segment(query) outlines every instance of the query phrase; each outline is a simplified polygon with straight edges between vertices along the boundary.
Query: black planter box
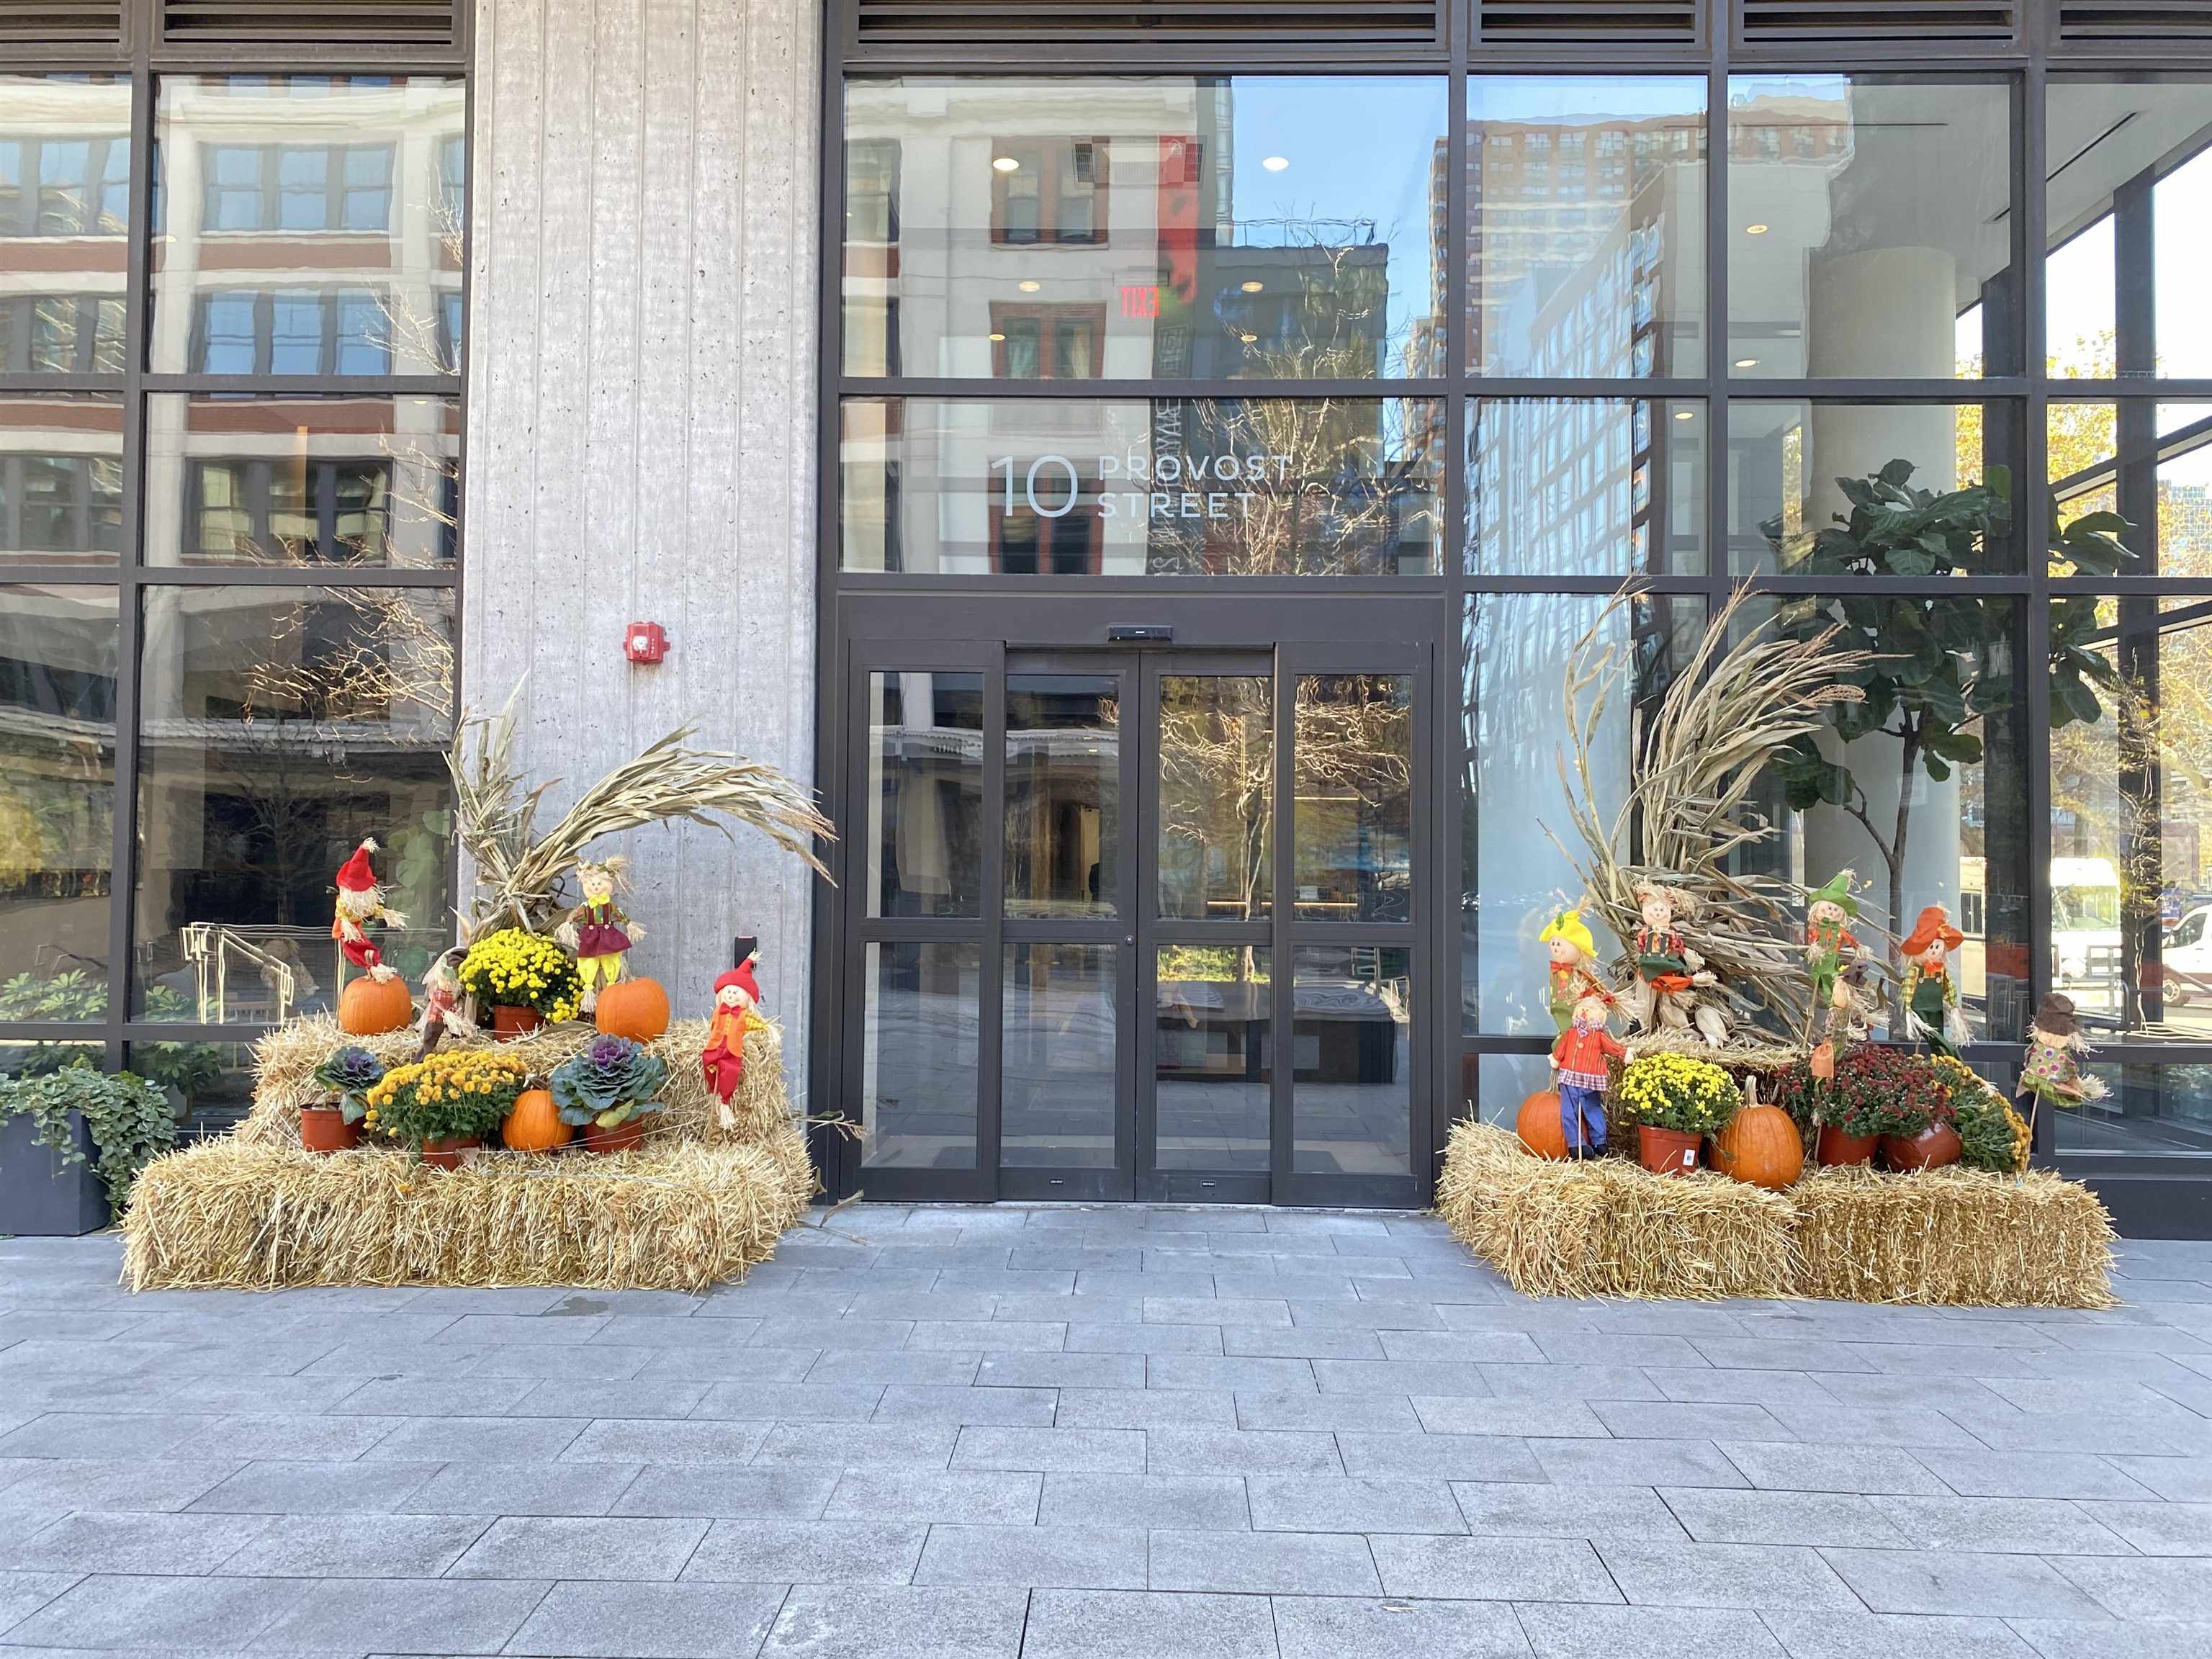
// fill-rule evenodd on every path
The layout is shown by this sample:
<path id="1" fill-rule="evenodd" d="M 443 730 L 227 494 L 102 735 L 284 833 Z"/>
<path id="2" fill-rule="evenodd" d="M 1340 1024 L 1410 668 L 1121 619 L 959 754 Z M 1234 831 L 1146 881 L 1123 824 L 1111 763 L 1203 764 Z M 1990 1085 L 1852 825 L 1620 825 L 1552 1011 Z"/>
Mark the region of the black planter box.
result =
<path id="1" fill-rule="evenodd" d="M 75 1237 L 101 1230 L 110 1220 L 105 1188 L 90 1165 L 95 1152 L 82 1115 L 71 1113 L 71 1122 L 82 1162 L 64 1167 L 58 1153 L 34 1139 L 35 1125 L 27 1115 L 16 1113 L 0 1121 L 0 1235 Z"/>

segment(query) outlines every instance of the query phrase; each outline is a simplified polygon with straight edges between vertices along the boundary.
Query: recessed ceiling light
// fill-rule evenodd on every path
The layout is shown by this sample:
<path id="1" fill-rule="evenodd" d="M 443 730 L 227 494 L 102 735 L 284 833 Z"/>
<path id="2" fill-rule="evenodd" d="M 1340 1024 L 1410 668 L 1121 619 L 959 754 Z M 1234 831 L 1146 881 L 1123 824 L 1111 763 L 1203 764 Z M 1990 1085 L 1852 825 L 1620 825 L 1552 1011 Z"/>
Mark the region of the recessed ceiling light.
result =
<path id="1" fill-rule="evenodd" d="M 1755 357 L 1746 357 L 1734 361 L 1733 367 L 1738 369 L 1746 369 L 1758 366 L 1760 361 Z"/>
<path id="2" fill-rule="evenodd" d="M 1277 173 L 1285 170 L 1290 164 L 1287 158 L 1279 155 L 1267 156 L 1262 159 L 1261 166 L 1267 171 Z"/>
<path id="3" fill-rule="evenodd" d="M 1247 280 L 1241 284 L 1241 291 L 1249 294 L 1255 294 L 1261 292 L 1264 285 L 1260 280 Z"/>
<path id="4" fill-rule="evenodd" d="M 1042 283 L 1035 280 L 1022 280 L 1018 285 L 1019 291 L 1025 293 L 1039 292 Z"/>
<path id="5" fill-rule="evenodd" d="M 994 343 L 1003 343 L 1006 337 L 1004 332 L 994 331 L 988 336 L 989 340 Z"/>
<path id="6" fill-rule="evenodd" d="M 1768 224 L 1762 222 L 1747 224 L 1745 228 L 1745 234 L 1757 236 L 1767 234 L 1770 228 Z"/>
<path id="7" fill-rule="evenodd" d="M 1679 422 L 1686 422 L 1694 418 L 1694 411 L 1690 410 L 1680 410 L 1674 412 L 1674 418 Z"/>
<path id="8" fill-rule="evenodd" d="M 1243 343 L 1249 344 L 1256 343 L 1258 337 L 1255 333 L 1246 332 L 1240 335 L 1240 338 Z"/>
<path id="9" fill-rule="evenodd" d="M 1000 155 L 994 159 L 992 165 L 997 171 L 1008 173 L 1018 171 L 1021 164 L 1017 158 L 1007 155 Z"/>

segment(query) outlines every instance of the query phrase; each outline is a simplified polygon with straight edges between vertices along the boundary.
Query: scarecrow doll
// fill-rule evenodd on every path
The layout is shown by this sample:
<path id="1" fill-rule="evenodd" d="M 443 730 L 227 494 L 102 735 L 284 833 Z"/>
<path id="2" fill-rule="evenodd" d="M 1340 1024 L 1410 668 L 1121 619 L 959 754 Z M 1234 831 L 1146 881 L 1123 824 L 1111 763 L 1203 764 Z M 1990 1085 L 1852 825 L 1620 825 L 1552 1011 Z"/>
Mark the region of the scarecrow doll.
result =
<path id="1" fill-rule="evenodd" d="M 1826 1007 L 1841 1009 L 1849 1006 L 1851 994 L 1844 975 L 1861 944 L 1848 929 L 1847 922 L 1856 918 L 1859 905 L 1850 891 L 1854 872 L 1845 868 L 1819 889 L 1808 892 L 1805 958 L 1815 1011 Z"/>
<path id="2" fill-rule="evenodd" d="M 369 857 L 380 849 L 374 839 L 364 839 L 337 872 L 335 879 L 337 892 L 331 936 L 337 943 L 345 959 L 380 982 L 396 978 L 396 971 L 384 963 L 380 951 L 365 931 L 371 923 L 392 930 L 406 927 L 406 915 L 387 908 L 384 887 L 377 881 Z"/>
<path id="3" fill-rule="evenodd" d="M 1595 959 L 1595 941 L 1578 909 L 1563 909 L 1539 933 L 1538 939 L 1547 945 L 1548 954 L 1548 1006 L 1558 1031 L 1564 1033 L 1574 1018 L 1578 1003 L 1589 993 L 1604 991 L 1591 967 Z"/>
<path id="4" fill-rule="evenodd" d="M 1549 1056 L 1559 1098 L 1563 1138 L 1571 1157 L 1578 1159 L 1603 1155 L 1607 1142 L 1607 1127 L 1601 1098 L 1608 1082 L 1607 1057 L 1626 1060 L 1625 1048 L 1607 1030 L 1611 998 L 1595 988 L 1576 1001 L 1570 1023 L 1557 1039 Z"/>
<path id="5" fill-rule="evenodd" d="M 1946 906 L 1936 904 L 1924 908 L 1901 948 L 1907 960 L 1902 988 L 1907 1011 L 1908 1036 L 1926 1041 L 1934 1053 L 1955 1057 L 1955 1044 L 1966 1040 L 1968 1032 L 1959 1006 L 1957 987 L 1948 965 L 1948 954 L 1963 944 L 1963 933 L 1950 922 Z"/>
<path id="6" fill-rule="evenodd" d="M 2018 1094 L 2029 1102 L 2028 1124 L 2031 1145 L 2036 1109 L 2045 1101 L 2057 1108 L 2072 1109 L 2103 1097 L 2106 1091 L 2099 1079 L 2082 1073 L 2079 1060 L 2091 1052 L 2077 1028 L 2075 1005 L 2064 994 L 2052 991 L 2044 996 L 2031 1025 Z"/>
<path id="7" fill-rule="evenodd" d="M 469 949 L 465 943 L 447 949 L 433 960 L 424 977 L 424 1006 L 417 1025 L 420 1041 L 417 1061 L 434 1053 L 447 1035 L 467 1036 L 475 1035 L 478 1029 L 466 1011 L 470 1004 L 461 988 L 458 970 Z"/>
<path id="8" fill-rule="evenodd" d="M 1706 968 L 1704 957 L 1686 944 L 1679 925 L 1695 915 L 1698 901 L 1687 890 L 1640 880 L 1632 888 L 1642 922 L 1629 942 L 1637 981 L 1632 1016 L 1649 1030 L 1687 1031 L 1692 1025 L 1710 1047 L 1720 1048 L 1727 1037 L 1726 1018 L 1712 1000 L 1697 996 L 1698 988 L 1717 987 L 1718 978 Z"/>
<path id="9" fill-rule="evenodd" d="M 761 1000 L 754 970 L 757 954 L 748 954 L 738 966 L 720 975 L 714 983 L 714 1003 L 707 1038 L 701 1057 L 705 1082 L 720 1103 L 719 1115 L 723 1128 L 733 1127 L 736 1118 L 729 1105 L 742 1079 L 744 1064 L 744 1044 L 750 1018 Z"/>
<path id="10" fill-rule="evenodd" d="M 572 910 L 556 932 L 556 939 L 576 955 L 582 987 L 580 1012 L 589 1014 L 596 1006 L 599 988 L 614 984 L 623 976 L 624 952 L 646 937 L 644 927 L 633 923 L 614 900 L 617 889 L 627 884 L 628 861 L 618 855 L 600 862 L 580 862 L 576 871 L 584 902 Z"/>

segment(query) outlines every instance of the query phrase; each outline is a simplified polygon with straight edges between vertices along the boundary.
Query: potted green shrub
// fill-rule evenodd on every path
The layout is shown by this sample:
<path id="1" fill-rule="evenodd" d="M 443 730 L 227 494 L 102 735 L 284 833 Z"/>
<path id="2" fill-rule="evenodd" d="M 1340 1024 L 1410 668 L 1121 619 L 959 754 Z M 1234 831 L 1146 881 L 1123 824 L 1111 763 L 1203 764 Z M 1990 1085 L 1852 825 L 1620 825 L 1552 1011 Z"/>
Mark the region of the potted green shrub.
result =
<path id="1" fill-rule="evenodd" d="M 636 1146 L 642 1139 L 644 1116 L 664 1109 L 655 1097 L 667 1078 L 667 1061 L 630 1039 L 602 1034 L 550 1073 L 549 1087 L 562 1121 L 582 1129 L 582 1143 L 587 1152 L 618 1152 Z"/>
<path id="2" fill-rule="evenodd" d="M 311 1153 L 324 1154 L 350 1149 L 359 1143 L 361 1126 L 368 1109 L 368 1093 L 386 1076 L 386 1067 L 374 1055 L 357 1045 L 347 1045 L 334 1051 L 315 1071 L 315 1080 L 329 1092 L 329 1098 L 319 1104 L 301 1107 L 301 1146 Z"/>
<path id="3" fill-rule="evenodd" d="M 1615 1104 L 1622 1117 L 1637 1126 L 1639 1158 L 1644 1168 L 1662 1174 L 1684 1176 L 1699 1168 L 1703 1138 L 1723 1128 L 1741 1105 L 1741 1095 L 1735 1083 L 1721 1066 L 1686 1054 L 1662 1052 L 1644 1055 L 1625 1067 L 1615 1090 Z"/>
<path id="4" fill-rule="evenodd" d="M 2002 1174 L 2015 1174 L 2027 1165 L 2030 1139 L 2027 1123 L 1995 1087 L 1954 1057 L 1936 1056 L 1931 1065 L 1949 1093 L 1952 1126 L 1960 1140 L 1960 1163 L 1966 1167 Z"/>
<path id="5" fill-rule="evenodd" d="M 126 1209 L 131 1187 L 143 1167 L 174 1145 L 177 1127 L 167 1098 L 158 1088 L 128 1072 L 109 1076 L 81 1064 L 37 1075 L 0 1079 L 0 1233 L 71 1237 L 99 1230 Z"/>

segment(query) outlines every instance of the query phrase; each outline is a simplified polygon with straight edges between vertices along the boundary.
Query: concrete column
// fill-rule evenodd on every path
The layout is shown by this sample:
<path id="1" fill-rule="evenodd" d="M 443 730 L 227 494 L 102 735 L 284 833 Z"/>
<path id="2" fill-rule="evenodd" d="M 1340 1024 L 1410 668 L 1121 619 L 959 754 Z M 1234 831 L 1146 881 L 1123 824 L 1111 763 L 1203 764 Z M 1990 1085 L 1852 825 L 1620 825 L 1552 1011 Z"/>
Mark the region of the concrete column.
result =
<path id="1" fill-rule="evenodd" d="M 696 726 L 698 745 L 741 753 L 813 781 L 818 72 L 822 12 L 811 0 L 478 0 L 470 316 L 464 700 L 476 712 L 496 710 L 522 676 L 520 757 L 532 776 L 562 779 L 545 805 L 556 814 L 607 770 L 674 727 Z M 648 932 L 631 962 L 666 985 L 679 1016 L 702 1016 L 737 934 L 760 937 L 764 1011 L 782 1025 L 794 1100 L 804 1099 L 811 875 L 757 836 L 685 826 L 641 830 L 602 849 L 629 853 L 639 880 L 629 908 Z M 633 668 L 621 653 L 629 620 L 661 622 L 674 646 L 661 665 Z"/>

